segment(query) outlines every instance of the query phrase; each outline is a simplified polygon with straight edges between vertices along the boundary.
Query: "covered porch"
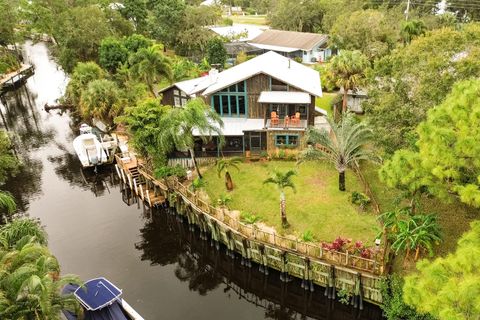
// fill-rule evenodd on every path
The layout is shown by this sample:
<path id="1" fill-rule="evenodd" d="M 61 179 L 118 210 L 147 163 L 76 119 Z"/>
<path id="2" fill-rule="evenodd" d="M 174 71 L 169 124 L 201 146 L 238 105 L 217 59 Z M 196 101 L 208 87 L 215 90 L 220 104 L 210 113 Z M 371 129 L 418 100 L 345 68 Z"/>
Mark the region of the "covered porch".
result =
<path id="1" fill-rule="evenodd" d="M 311 102 L 311 98 L 309 94 L 304 92 L 286 91 L 263 91 L 257 101 L 265 106 L 264 127 L 268 129 L 306 129 L 308 125 L 309 109 L 308 107 Z"/>

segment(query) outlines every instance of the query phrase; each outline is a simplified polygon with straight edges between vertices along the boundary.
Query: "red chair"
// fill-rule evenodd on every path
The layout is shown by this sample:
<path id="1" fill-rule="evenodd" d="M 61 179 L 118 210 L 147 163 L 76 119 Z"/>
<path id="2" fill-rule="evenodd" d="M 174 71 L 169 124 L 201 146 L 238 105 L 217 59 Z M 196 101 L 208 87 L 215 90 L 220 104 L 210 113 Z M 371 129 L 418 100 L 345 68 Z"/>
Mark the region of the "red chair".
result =
<path id="1" fill-rule="evenodd" d="M 300 113 L 298 112 L 296 112 L 294 117 L 291 117 L 291 120 L 292 126 L 300 126 Z"/>
<path id="2" fill-rule="evenodd" d="M 279 119 L 277 113 L 274 111 L 272 111 L 271 114 L 271 126 L 274 126 L 279 124 Z"/>

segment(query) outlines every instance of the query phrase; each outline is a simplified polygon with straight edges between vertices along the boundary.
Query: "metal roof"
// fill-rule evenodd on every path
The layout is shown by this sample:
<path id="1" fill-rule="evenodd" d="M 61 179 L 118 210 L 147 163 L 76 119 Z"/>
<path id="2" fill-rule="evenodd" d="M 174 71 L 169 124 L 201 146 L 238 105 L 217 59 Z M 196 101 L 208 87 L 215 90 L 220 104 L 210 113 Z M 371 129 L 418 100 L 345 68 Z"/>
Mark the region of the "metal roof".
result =
<path id="1" fill-rule="evenodd" d="M 295 104 L 307 104 L 311 103 L 310 95 L 304 92 L 282 91 L 263 91 L 260 95 L 258 102 L 263 103 L 274 103 Z"/>
<path id="2" fill-rule="evenodd" d="M 233 117 L 221 117 L 224 125 L 221 131 L 224 136 L 243 136 L 245 131 L 252 131 L 259 130 L 263 129 L 264 125 L 264 119 L 241 118 Z M 197 129 L 193 129 L 193 136 L 206 136 L 210 135 L 212 136 L 216 136 L 216 133 L 212 132 L 209 133 L 201 132 Z M 213 124 L 218 127 L 217 123 Z"/>
<path id="3" fill-rule="evenodd" d="M 290 48 L 290 50 L 293 48 L 297 50 L 303 50 L 307 51 L 311 50 L 316 46 L 327 42 L 328 36 L 326 35 L 314 33 L 297 32 L 293 31 L 275 30 L 271 29 L 265 31 L 254 39 L 249 42 L 252 44 L 274 46 L 280 48 Z M 283 51 L 282 49 L 277 51 Z"/>

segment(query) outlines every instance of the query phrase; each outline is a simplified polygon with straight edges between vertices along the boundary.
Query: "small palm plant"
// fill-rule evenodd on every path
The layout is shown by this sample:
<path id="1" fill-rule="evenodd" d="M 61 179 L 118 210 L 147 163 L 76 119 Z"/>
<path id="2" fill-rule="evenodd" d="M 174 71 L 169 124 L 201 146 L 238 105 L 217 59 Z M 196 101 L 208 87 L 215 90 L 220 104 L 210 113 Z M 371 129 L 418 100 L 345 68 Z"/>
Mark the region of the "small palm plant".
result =
<path id="1" fill-rule="evenodd" d="M 289 225 L 287 220 L 286 209 L 286 201 L 285 194 L 284 190 L 287 188 L 291 188 L 295 193 L 296 191 L 295 185 L 292 180 L 292 177 L 297 174 L 294 170 L 290 170 L 284 173 L 276 171 L 272 174 L 270 178 L 267 179 L 262 183 L 267 184 L 275 184 L 280 192 L 280 209 L 281 213 L 282 225 L 286 229 Z"/>
<path id="2" fill-rule="evenodd" d="M 318 160 L 325 159 L 334 165 L 339 174 L 339 191 L 345 191 L 345 173 L 348 167 L 352 167 L 358 160 L 366 160 L 377 161 L 378 159 L 366 146 L 371 140 L 372 131 L 368 128 L 364 122 L 355 123 L 352 113 L 346 113 L 338 123 L 328 118 L 331 129 L 331 133 L 325 130 L 320 130 L 313 128 L 309 128 L 307 132 L 307 140 L 311 147 L 307 149 L 300 154 L 300 161 L 307 160 Z"/>
<path id="3" fill-rule="evenodd" d="M 225 182 L 226 188 L 228 191 L 232 191 L 234 187 L 232 179 L 229 170 L 230 168 L 234 168 L 238 170 L 239 170 L 238 164 L 239 164 L 243 161 L 242 158 L 238 157 L 233 157 L 231 158 L 226 158 L 220 159 L 217 163 L 217 171 L 219 178 L 221 174 L 221 173 L 225 171 Z"/>

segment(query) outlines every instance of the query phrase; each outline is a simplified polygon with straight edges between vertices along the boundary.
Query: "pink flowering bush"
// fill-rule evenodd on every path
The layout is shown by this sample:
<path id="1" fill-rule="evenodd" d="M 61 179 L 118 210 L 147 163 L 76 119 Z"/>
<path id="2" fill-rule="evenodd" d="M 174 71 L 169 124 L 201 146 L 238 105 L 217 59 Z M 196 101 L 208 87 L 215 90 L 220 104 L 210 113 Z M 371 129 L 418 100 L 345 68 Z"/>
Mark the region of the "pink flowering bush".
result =
<path id="1" fill-rule="evenodd" d="M 373 255 L 372 249 L 365 247 L 362 241 L 357 241 L 353 243 L 351 239 L 339 237 L 334 240 L 332 243 L 322 242 L 322 248 L 331 251 L 335 251 L 344 253 L 348 253 L 354 255 L 360 256 L 367 259 L 371 259 Z"/>

